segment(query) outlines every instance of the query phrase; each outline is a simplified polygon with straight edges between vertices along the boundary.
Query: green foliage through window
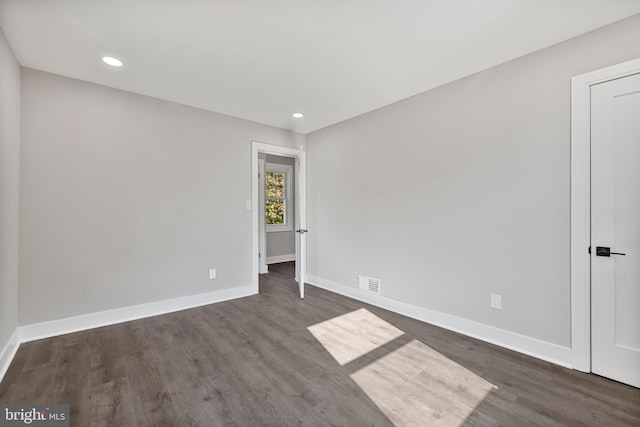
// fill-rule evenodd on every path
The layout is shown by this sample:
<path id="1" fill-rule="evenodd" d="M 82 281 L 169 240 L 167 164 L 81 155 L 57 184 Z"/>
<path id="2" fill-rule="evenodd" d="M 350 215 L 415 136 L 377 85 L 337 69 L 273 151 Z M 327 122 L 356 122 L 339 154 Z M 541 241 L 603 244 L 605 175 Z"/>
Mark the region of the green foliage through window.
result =
<path id="1" fill-rule="evenodd" d="M 271 225 L 282 225 L 286 224 L 285 209 L 286 209 L 285 202 L 286 204 L 285 194 L 286 196 L 285 182 L 286 174 L 281 172 L 268 172 L 265 174 L 266 198 L 266 224 Z"/>

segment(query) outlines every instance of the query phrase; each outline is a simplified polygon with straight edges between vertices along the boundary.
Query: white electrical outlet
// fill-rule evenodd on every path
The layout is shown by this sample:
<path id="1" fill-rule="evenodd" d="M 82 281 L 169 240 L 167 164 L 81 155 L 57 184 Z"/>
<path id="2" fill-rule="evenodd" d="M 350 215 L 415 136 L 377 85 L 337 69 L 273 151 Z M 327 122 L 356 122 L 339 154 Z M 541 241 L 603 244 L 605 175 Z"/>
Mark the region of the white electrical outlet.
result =
<path id="1" fill-rule="evenodd" d="M 498 309 L 499 311 L 502 307 L 501 306 L 501 295 L 499 294 L 493 294 L 492 292 L 491 297 L 491 308 Z"/>
<path id="2" fill-rule="evenodd" d="M 209 270 L 209 279 L 215 279 L 216 277 L 216 269 L 214 268 L 210 269 Z"/>

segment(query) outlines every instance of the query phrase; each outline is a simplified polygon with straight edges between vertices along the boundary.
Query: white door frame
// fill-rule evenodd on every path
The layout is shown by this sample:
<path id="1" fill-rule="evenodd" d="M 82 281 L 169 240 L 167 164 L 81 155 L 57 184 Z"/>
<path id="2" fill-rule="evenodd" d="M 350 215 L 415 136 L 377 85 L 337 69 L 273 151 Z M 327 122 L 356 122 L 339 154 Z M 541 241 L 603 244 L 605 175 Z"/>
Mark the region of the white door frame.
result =
<path id="1" fill-rule="evenodd" d="M 255 293 L 259 293 L 259 209 L 254 208 L 259 205 L 258 164 L 258 153 L 262 153 L 299 159 L 301 150 L 296 148 L 292 148 L 263 143 L 256 141 L 252 141 L 252 150 L 251 165 L 252 177 L 251 181 L 252 187 L 252 246 L 252 277 Z M 300 188 L 300 191 L 306 192 L 306 188 Z"/>
<path id="2" fill-rule="evenodd" d="M 268 273 L 268 267 L 266 261 L 267 256 L 266 247 L 266 239 L 265 202 L 265 159 L 258 159 L 258 168 L 259 172 L 258 185 L 258 203 L 259 233 L 259 274 L 263 274 Z"/>
<path id="3" fill-rule="evenodd" d="M 592 85 L 640 73 L 640 59 L 626 62 L 576 76 L 571 78 L 571 245 L 571 332 L 572 368 L 586 372 L 591 372 L 591 297 L 591 270 L 589 248 L 591 244 L 591 224 L 590 211 L 591 207 L 590 166 L 590 105 L 591 101 L 590 93 Z"/>

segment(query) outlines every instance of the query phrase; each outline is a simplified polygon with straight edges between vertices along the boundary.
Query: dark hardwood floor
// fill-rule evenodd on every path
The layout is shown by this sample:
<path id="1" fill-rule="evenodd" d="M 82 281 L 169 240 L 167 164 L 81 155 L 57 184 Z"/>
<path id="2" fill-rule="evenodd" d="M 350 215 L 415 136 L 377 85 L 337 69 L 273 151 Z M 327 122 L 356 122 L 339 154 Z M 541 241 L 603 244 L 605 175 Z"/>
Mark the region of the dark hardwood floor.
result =
<path id="1" fill-rule="evenodd" d="M 260 295 L 23 344 L 18 351 L 0 387 L 0 403 L 69 403 L 72 426 L 189 426 L 243 426 L 333 425 L 344 426 L 430 425 L 583 426 L 640 426 L 640 390 L 616 382 L 560 367 L 309 286 L 304 300 L 298 299 L 291 263 L 270 266 L 270 273 L 261 277 Z"/>

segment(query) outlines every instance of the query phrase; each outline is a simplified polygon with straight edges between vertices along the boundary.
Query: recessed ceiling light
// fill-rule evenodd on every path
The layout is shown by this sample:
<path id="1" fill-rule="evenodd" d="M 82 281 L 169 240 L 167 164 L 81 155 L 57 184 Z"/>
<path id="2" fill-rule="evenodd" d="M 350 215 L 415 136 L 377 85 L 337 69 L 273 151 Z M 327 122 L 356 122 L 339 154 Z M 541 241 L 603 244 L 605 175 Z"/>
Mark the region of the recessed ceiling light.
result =
<path id="1" fill-rule="evenodd" d="M 295 118 L 303 118 L 304 116 L 304 114 L 300 113 L 294 113 L 291 115 Z"/>
<path id="2" fill-rule="evenodd" d="M 103 62 L 107 64 L 115 67 L 119 67 L 123 66 L 123 62 L 120 60 L 116 58 L 108 56 L 105 56 L 101 58 Z"/>

